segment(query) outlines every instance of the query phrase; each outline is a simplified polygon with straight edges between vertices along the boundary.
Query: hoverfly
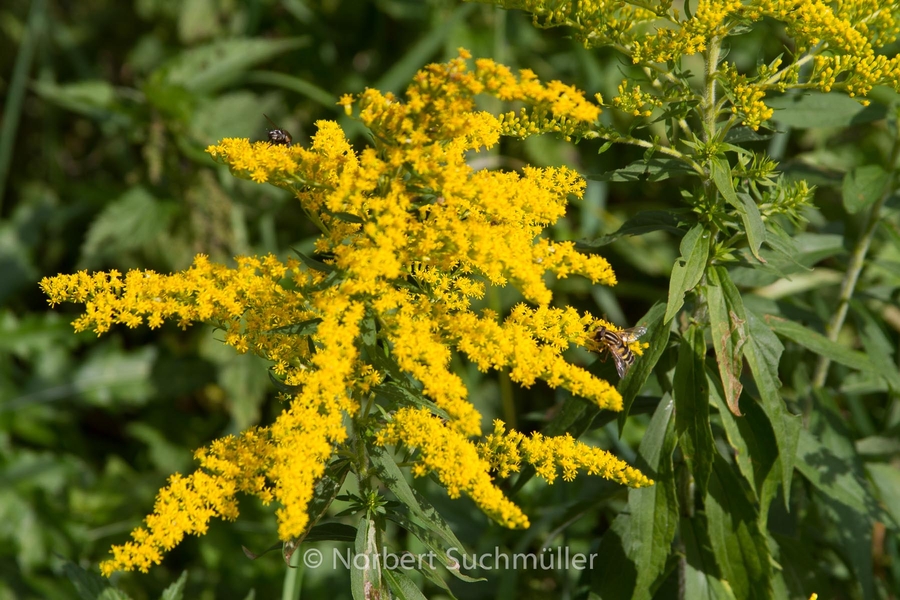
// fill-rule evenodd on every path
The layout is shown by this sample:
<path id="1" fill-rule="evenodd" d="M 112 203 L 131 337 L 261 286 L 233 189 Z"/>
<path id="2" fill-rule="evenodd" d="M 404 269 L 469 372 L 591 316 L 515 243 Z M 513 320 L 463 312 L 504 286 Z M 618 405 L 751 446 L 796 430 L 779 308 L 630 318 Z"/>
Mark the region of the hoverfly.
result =
<path id="1" fill-rule="evenodd" d="M 272 125 L 273 129 L 267 129 L 268 138 L 271 144 L 276 145 L 285 145 L 290 148 L 293 137 L 287 131 L 279 128 L 267 115 L 263 114 L 267 121 Z"/>
<path id="2" fill-rule="evenodd" d="M 597 344 L 605 346 L 613 357 L 618 375 L 623 379 L 629 368 L 635 361 L 635 355 L 628 345 L 637 340 L 647 332 L 646 327 L 641 326 L 633 328 L 616 331 L 600 326 L 594 332 L 592 338 Z"/>

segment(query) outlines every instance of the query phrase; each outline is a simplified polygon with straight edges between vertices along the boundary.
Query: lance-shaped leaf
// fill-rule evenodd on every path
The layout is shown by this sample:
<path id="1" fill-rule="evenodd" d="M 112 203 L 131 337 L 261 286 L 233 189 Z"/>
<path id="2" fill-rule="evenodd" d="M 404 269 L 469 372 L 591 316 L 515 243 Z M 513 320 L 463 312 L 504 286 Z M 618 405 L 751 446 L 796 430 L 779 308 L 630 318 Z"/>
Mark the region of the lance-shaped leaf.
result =
<path id="1" fill-rule="evenodd" d="M 742 388 L 740 380 L 743 364 L 743 349 L 747 340 L 746 317 L 742 299 L 724 267 L 713 267 L 708 271 L 706 292 L 710 321 L 713 345 L 728 407 L 734 415 L 741 416 L 738 403 Z"/>
<path id="2" fill-rule="evenodd" d="M 693 518 L 682 518 L 680 526 L 681 538 L 683 542 L 685 551 L 684 588 L 683 598 L 702 600 L 735 600 L 734 594 L 729 586 L 721 580 L 718 567 L 711 549 L 705 519 L 697 515 Z"/>
<path id="3" fill-rule="evenodd" d="M 656 481 L 654 486 L 628 490 L 628 509 L 620 513 L 602 539 L 598 553 L 603 559 L 599 567 L 592 571 L 591 590 L 604 600 L 618 600 L 624 598 L 648 600 L 652 597 L 655 584 L 663 572 L 669 554 L 678 518 L 678 507 L 673 473 L 672 456 L 677 441 L 672 416 L 674 405 L 668 397 L 664 396 L 651 419 L 640 445 L 638 466 Z"/>
<path id="4" fill-rule="evenodd" d="M 685 236 L 680 243 L 681 256 L 673 266 L 671 275 L 668 299 L 664 322 L 669 323 L 683 306 L 685 293 L 695 287 L 699 282 L 704 272 L 709 253 L 711 235 L 704 228 L 702 224 L 696 224 Z"/>
<path id="5" fill-rule="evenodd" d="M 733 469 L 722 457 L 716 453 L 705 504 L 710 542 L 724 580 L 728 582 L 738 599 L 767 600 L 773 598 L 772 577 L 769 551 L 765 533 L 761 530 L 756 507 L 746 496 L 743 485 Z"/>
<path id="6" fill-rule="evenodd" d="M 780 395 L 781 382 L 778 378 L 778 367 L 783 348 L 777 337 L 754 313 L 748 311 L 749 342 L 745 348 L 745 356 L 752 372 L 760 398 L 762 407 L 774 431 L 778 446 L 784 500 L 787 509 L 790 496 L 790 483 L 793 472 L 798 438 L 801 426 L 800 418 L 788 412 Z"/>
<path id="7" fill-rule="evenodd" d="M 637 324 L 644 326 L 648 333 L 640 340 L 649 344 L 628 371 L 625 378 L 618 384 L 618 389 L 623 399 L 623 409 L 619 414 L 618 426 L 621 433 L 635 399 L 644 386 L 660 358 L 667 348 L 670 334 L 670 327 L 664 318 L 665 306 L 661 304 L 655 304 Z"/>
<path id="8" fill-rule="evenodd" d="M 357 530 L 355 545 L 355 555 L 350 562 L 351 590 L 353 600 L 370 600 L 377 597 L 386 597 L 387 590 L 383 590 L 381 560 L 377 538 L 378 531 L 376 522 L 367 516 L 360 520 Z"/>
<path id="9" fill-rule="evenodd" d="M 680 347 L 673 385 L 676 409 L 675 414 L 676 429 L 685 458 L 692 472 L 701 494 L 705 492 L 712 466 L 712 456 L 716 454 L 709 419 L 709 389 L 707 383 L 705 368 L 706 345 L 702 328 L 693 324 L 686 332 Z"/>
<path id="10" fill-rule="evenodd" d="M 752 197 L 744 193 L 736 193 L 733 184 L 731 170 L 726 160 L 719 158 L 714 158 L 711 162 L 711 176 L 718 190 L 726 201 L 736 209 L 743 222 L 749 248 L 754 257 L 762 263 L 766 262 L 759 253 L 760 248 L 766 239 L 765 225 L 763 221 L 758 207 Z"/>
<path id="11" fill-rule="evenodd" d="M 823 335 L 793 321 L 767 314 L 765 321 L 775 332 L 818 354 L 840 363 L 861 371 L 875 372 L 877 371 L 873 362 L 867 355 L 861 352 L 852 350 L 841 344 L 830 340 Z"/>

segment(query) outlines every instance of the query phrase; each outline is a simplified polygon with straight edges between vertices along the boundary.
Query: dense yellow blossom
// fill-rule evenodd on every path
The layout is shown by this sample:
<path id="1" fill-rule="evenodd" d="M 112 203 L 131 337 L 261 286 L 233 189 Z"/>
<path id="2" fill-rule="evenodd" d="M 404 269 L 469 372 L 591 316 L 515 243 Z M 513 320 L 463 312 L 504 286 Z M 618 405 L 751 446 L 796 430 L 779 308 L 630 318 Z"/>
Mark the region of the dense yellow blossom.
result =
<path id="1" fill-rule="evenodd" d="M 522 460 L 532 465 L 539 476 L 552 483 L 556 480 L 558 469 L 562 469 L 563 480 L 572 481 L 581 468 L 591 475 L 601 475 L 606 478 L 633 487 L 643 487 L 654 484 L 652 480 L 606 451 L 586 445 L 573 439 L 570 435 L 548 437 L 536 432 L 528 436 L 516 431 L 507 431 L 502 421 L 495 419 L 493 432 L 479 446 L 479 454 L 503 477 L 518 471 Z"/>
<path id="2" fill-rule="evenodd" d="M 315 258 L 238 257 L 234 266 L 217 265 L 199 254 L 190 269 L 169 275 L 140 271 L 61 275 L 41 281 L 52 304 L 70 300 L 86 305 L 74 328 L 104 333 L 116 324 L 157 327 L 169 319 L 184 327 L 195 322 L 211 322 L 223 331 L 226 345 L 270 359 L 273 371 L 287 388 L 284 410 L 272 424 L 219 440 L 197 453 L 200 469 L 187 476 L 175 475 L 159 495 L 154 511 L 102 567 L 105 574 L 120 569 L 148 569 L 187 534 L 204 534 L 210 518 L 236 519 L 238 491 L 277 504 L 278 535 L 285 541 L 301 536 L 310 524 L 308 509 L 316 483 L 337 451 L 359 446 L 370 433 L 381 444 L 404 444 L 420 451 L 414 475 L 435 472 L 452 497 L 466 494 L 501 525 L 525 528 L 529 519 L 491 483 L 490 463 L 479 457 L 476 436 L 481 436 L 481 416 L 470 402 L 463 380 L 450 369 L 454 350 L 462 353 L 482 369 L 509 369 L 511 379 L 527 387 L 540 378 L 553 387 L 562 386 L 606 409 L 621 410 L 622 398 L 609 383 L 564 360 L 563 353 L 572 345 L 589 346 L 595 317 L 556 307 L 545 277 L 582 276 L 596 284 L 615 285 L 616 278 L 605 258 L 579 253 L 572 242 L 545 239 L 541 232 L 564 216 L 568 202 L 583 196 L 585 180 L 570 168 L 522 168 L 519 172 L 475 171 L 467 162 L 468 154 L 493 147 L 502 136 L 549 132 L 576 138 L 593 126 L 601 110 L 578 90 L 560 82 L 541 83 L 530 70 L 515 75 L 502 65 L 479 59 L 470 70 L 464 50 L 457 59 L 421 70 L 402 98 L 372 90 L 339 102 L 369 127 L 376 144 L 356 151 L 335 121 L 320 121 L 309 144 L 279 145 L 228 137 L 207 150 L 239 177 L 282 187 L 294 193 L 301 209 L 320 230 Z M 588 471 L 626 482 L 618 468 L 602 462 L 593 450 L 562 439 L 554 451 L 544 439 L 531 445 L 528 456 L 569 456 Z M 514 285 L 530 304 L 519 304 L 505 320 L 488 311 L 476 315 L 470 306 L 490 286 Z M 475 95 L 484 93 L 524 107 L 521 112 L 495 116 L 476 109 Z M 371 403 L 384 402 L 381 420 L 372 421 Z M 645 485 L 647 481 L 634 477 L 629 484 Z"/>
<path id="3" fill-rule="evenodd" d="M 629 56 L 635 64 L 675 63 L 683 57 L 718 49 L 728 35 L 765 19 L 775 20 L 784 24 L 784 35 L 793 41 L 788 51 L 793 59 L 780 70 L 764 65 L 754 73 L 738 73 L 734 64 L 723 60 L 712 72 L 722 83 L 731 104 L 729 108 L 746 126 L 756 129 L 772 115 L 773 110 L 764 103 L 767 92 L 782 92 L 791 87 L 828 91 L 839 89 L 854 97 L 866 96 L 875 85 L 887 85 L 900 92 L 900 56 L 879 54 L 879 50 L 896 41 L 900 32 L 900 8 L 894 3 L 863 0 L 700 0 L 688 18 L 669 1 L 652 3 L 603 0 L 496 0 L 502 7 L 523 9 L 533 14 L 536 23 L 545 27 L 566 26 L 587 48 L 612 45 Z M 638 98 L 621 90 L 613 104 L 636 116 L 648 117 L 661 98 L 645 92 Z M 800 80 L 801 66 L 811 59 L 813 66 Z"/>

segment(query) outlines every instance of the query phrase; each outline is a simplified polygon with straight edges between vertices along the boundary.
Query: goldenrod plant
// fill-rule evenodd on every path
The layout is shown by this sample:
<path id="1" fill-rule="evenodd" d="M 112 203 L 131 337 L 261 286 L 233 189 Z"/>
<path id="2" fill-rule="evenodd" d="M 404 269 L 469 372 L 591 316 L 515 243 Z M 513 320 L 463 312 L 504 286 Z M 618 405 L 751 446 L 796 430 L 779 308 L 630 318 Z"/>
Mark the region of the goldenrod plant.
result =
<path id="1" fill-rule="evenodd" d="M 319 539 L 343 541 L 368 560 L 352 564 L 347 584 L 354 598 L 423 597 L 422 585 L 452 596 L 445 576 L 472 581 L 455 556 L 464 548 L 450 524 L 414 486 L 422 478 L 439 483 L 450 499 L 466 498 L 500 528 L 527 529 L 552 511 L 516 500 L 525 487 L 600 475 L 621 487 L 623 501 L 589 548 L 601 560 L 576 574 L 575 598 L 807 598 L 826 589 L 816 571 L 798 567 L 795 531 L 830 522 L 821 535 L 846 571 L 831 574 L 857 597 L 887 597 L 898 578 L 894 536 L 900 527 L 899 476 L 886 460 L 864 461 L 838 417 L 842 409 L 859 413 L 859 393 L 877 393 L 885 432 L 896 431 L 900 377 L 895 355 L 897 334 L 883 331 L 895 292 L 861 294 L 860 286 L 880 283 L 869 261 L 880 234 L 899 240 L 896 209 L 900 60 L 892 51 L 900 34 L 900 3 L 738 0 L 670 2 L 499 0 L 496 7 L 526 11 L 540 29 L 560 29 L 590 52 L 614 50 L 623 78 L 609 98 L 459 49 L 454 58 L 419 69 L 402 94 L 370 88 L 340 97 L 336 105 L 365 129 L 368 143 L 354 144 L 346 121 L 320 119 L 308 140 L 276 128 L 265 141 L 226 136 L 205 151 L 239 179 L 284 190 L 317 233 L 310 250 L 236 257 L 229 265 L 198 253 L 189 268 L 167 275 L 148 269 L 96 271 L 46 277 L 39 284 L 53 306 L 70 301 L 84 306 L 73 327 L 101 335 L 120 327 L 211 324 L 224 345 L 265 360 L 280 403 L 273 420 L 212 440 L 196 451 L 193 472 L 172 474 L 144 523 L 99 566 L 107 578 L 121 571 L 149 572 L 189 535 L 204 536 L 214 519 L 234 521 L 253 496 L 272 511 L 285 561 Z M 808 128 L 825 115 L 833 127 L 879 122 L 871 143 L 880 162 L 844 164 L 843 207 L 855 221 L 847 263 L 837 277 L 811 278 L 816 261 L 839 256 L 844 245 L 816 232 L 821 190 L 780 162 L 788 127 Z M 599 310 L 567 304 L 562 280 L 619 289 L 606 250 L 625 239 L 663 234 L 678 241 L 667 289 L 629 331 Z M 630 214 L 617 230 L 579 241 L 559 234 L 586 192 L 588 179 L 612 187 L 671 179 L 664 206 Z M 636 147 L 644 157 L 604 172 L 582 173 L 573 166 L 477 167 L 505 142 L 554 135 L 582 153 Z M 561 391 L 558 404 L 535 429 L 484 415 L 470 396 L 463 363 L 517 385 Z M 595 424 L 622 435 L 629 417 L 645 412 L 638 451 L 625 457 L 577 439 Z M 377 559 L 412 536 L 438 560 L 404 573 Z M 732 49 L 758 30 L 777 31 L 775 56 L 731 61 Z M 518 298 L 502 313 L 484 300 L 503 291 Z M 608 362 L 582 363 L 589 352 L 614 361 L 620 382 Z M 575 521 L 573 510 L 546 543 Z M 835 183 L 820 175 L 816 185 L 829 190 Z"/>

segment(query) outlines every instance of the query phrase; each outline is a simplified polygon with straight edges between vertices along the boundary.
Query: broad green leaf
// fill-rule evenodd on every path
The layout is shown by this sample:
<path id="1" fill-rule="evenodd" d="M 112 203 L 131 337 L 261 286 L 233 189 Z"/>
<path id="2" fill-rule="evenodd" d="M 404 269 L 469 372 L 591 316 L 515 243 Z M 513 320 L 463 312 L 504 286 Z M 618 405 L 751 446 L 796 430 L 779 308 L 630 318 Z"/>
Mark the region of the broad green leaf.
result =
<path id="1" fill-rule="evenodd" d="M 883 463 L 868 463 L 865 467 L 873 484 L 878 491 L 880 499 L 885 510 L 894 520 L 895 530 L 900 522 L 900 470 L 894 465 Z"/>
<path id="2" fill-rule="evenodd" d="M 762 263 L 767 262 L 760 254 L 760 248 L 766 239 L 765 225 L 763 221 L 758 207 L 752 197 L 745 193 L 736 193 L 733 184 L 731 170 L 726 160 L 719 158 L 714 158 L 710 164 L 712 178 L 717 188 L 725 200 L 737 210 L 743 222 L 749 248 L 754 257 Z"/>
<path id="3" fill-rule="evenodd" d="M 770 539 L 770 543 L 776 563 L 781 566 L 782 582 L 788 589 L 791 595 L 782 598 L 801 598 L 806 599 L 812 591 L 828 589 L 828 581 L 824 575 L 821 562 L 815 554 L 811 553 L 807 541 L 772 532 Z"/>
<path id="4" fill-rule="evenodd" d="M 407 506 L 413 515 L 423 523 L 433 533 L 441 538 L 448 547 L 455 547 L 460 549 L 464 547 L 448 525 L 433 506 L 411 488 L 393 458 L 384 448 L 372 445 L 367 445 L 368 455 L 381 481 L 397 498 L 403 505 Z"/>
<path id="5" fill-rule="evenodd" d="M 854 214 L 871 206 L 882 196 L 889 180 L 889 174 L 881 167 L 877 165 L 865 165 L 853 169 L 845 176 L 842 188 L 843 204 L 848 213 Z"/>
<path id="6" fill-rule="evenodd" d="M 305 542 L 331 541 L 350 542 L 354 542 L 356 535 L 356 528 L 346 524 L 340 523 L 322 523 L 311 528 L 303 540 Z"/>
<path id="7" fill-rule="evenodd" d="M 814 500 L 823 520 L 833 526 L 823 528 L 821 534 L 829 544 L 844 560 L 853 576 L 853 582 L 859 586 L 859 598 L 876 598 L 873 574 L 873 524 L 868 515 L 858 512 L 844 504 L 829 497 L 818 498 L 814 496 Z"/>
<path id="8" fill-rule="evenodd" d="M 856 300 L 851 300 L 851 306 L 856 321 L 857 321 L 859 334 L 867 355 L 871 360 L 873 365 L 879 374 L 894 392 L 900 391 L 900 372 L 894 359 L 895 352 L 894 347 L 864 304 Z"/>
<path id="9" fill-rule="evenodd" d="M 185 50 L 171 59 L 151 74 L 150 80 L 158 84 L 180 87 L 199 94 L 212 94 L 234 82 L 246 71 L 279 55 L 309 45 L 311 37 L 296 37 L 286 39 L 232 38 Z"/>
<path id="10" fill-rule="evenodd" d="M 166 237 L 164 233 L 176 211 L 174 203 L 154 198 L 145 188 L 137 186 L 130 189 L 112 202 L 106 205 L 100 214 L 90 223 L 80 255 L 79 268 L 93 268 L 112 258 L 127 252 L 142 249 L 158 244 Z"/>
<path id="11" fill-rule="evenodd" d="M 80 600 L 130 600 L 129 596 L 120 590 L 113 588 L 107 579 L 92 571 L 88 571 L 72 562 L 66 561 L 63 566 L 63 570 L 66 576 L 74 585 Z"/>
<path id="12" fill-rule="evenodd" d="M 705 503 L 711 547 L 721 571 L 722 577 L 730 586 L 737 599 L 769 599 L 773 597 L 772 580 L 769 551 L 765 534 L 760 528 L 757 507 L 746 497 L 743 485 L 729 464 L 716 452 Z"/>
<path id="13" fill-rule="evenodd" d="M 469 583 L 486 580 L 482 578 L 474 578 L 462 573 L 460 569 L 459 557 L 464 550 L 458 546 L 448 546 L 446 540 L 437 536 L 434 531 L 421 526 L 411 520 L 405 515 L 392 509 L 386 515 L 388 519 L 395 522 L 418 538 L 450 573 L 461 580 Z"/>
<path id="14" fill-rule="evenodd" d="M 159 600 L 182 600 L 185 587 L 187 582 L 188 572 L 184 571 L 177 581 L 167 587 L 163 592 Z"/>
<path id="15" fill-rule="evenodd" d="M 870 358 L 864 353 L 852 350 L 841 344 L 832 341 L 820 334 L 796 322 L 766 314 L 765 320 L 769 327 L 777 333 L 820 355 L 855 369 L 863 371 L 876 371 Z"/>
<path id="16" fill-rule="evenodd" d="M 624 222 L 618 230 L 610 234 L 588 241 L 578 242 L 578 247 L 582 249 L 590 249 L 607 245 L 625 236 L 636 236 L 655 231 L 664 231 L 680 236 L 686 232 L 678 226 L 682 221 L 681 215 L 675 211 L 657 210 L 639 212 Z"/>
<path id="17" fill-rule="evenodd" d="M 778 445 L 783 495 L 787 508 L 790 497 L 790 487 L 801 424 L 800 418 L 788 412 L 779 392 L 781 385 L 778 375 L 778 367 L 783 349 L 782 344 L 767 326 L 752 312 L 747 312 L 749 341 L 745 348 L 745 356 L 750 367 L 760 398 L 762 407 L 774 432 Z"/>
<path id="18" fill-rule="evenodd" d="M 886 107 L 875 103 L 865 108 L 858 101 L 841 94 L 813 92 L 804 94 L 775 96 L 766 100 L 767 105 L 775 110 L 772 120 L 781 125 L 799 129 L 819 127 L 843 127 L 871 122 L 882 119 L 886 113 Z"/>
<path id="19" fill-rule="evenodd" d="M 93 118 L 107 117 L 117 101 L 116 89 L 112 84 L 104 80 L 84 80 L 72 83 L 60 85 L 50 81 L 36 80 L 30 83 L 30 88 L 45 101 L 56 104 L 70 111 Z"/>
<path id="20" fill-rule="evenodd" d="M 637 357 L 635 363 L 628 371 L 625 378 L 618 384 L 618 389 L 623 399 L 623 409 L 619 415 L 618 425 L 620 433 L 630 412 L 635 399 L 647 381 L 658 361 L 667 348 L 670 334 L 670 327 L 664 320 L 665 306 L 658 302 L 639 320 L 638 324 L 647 328 L 648 333 L 640 340 L 649 343 L 649 347 L 643 350 L 643 355 Z"/>
<path id="21" fill-rule="evenodd" d="M 639 467 L 649 476 L 655 478 L 655 486 L 628 490 L 628 508 L 617 516 L 611 527 L 603 536 L 598 553 L 603 559 L 602 564 L 591 572 L 591 590 L 604 600 L 618 600 L 624 598 L 647 600 L 651 598 L 654 584 L 663 571 L 670 552 L 678 519 L 678 508 L 672 461 L 676 440 L 672 416 L 674 404 L 668 397 L 664 397 L 650 421 L 639 447 Z"/>
<path id="22" fill-rule="evenodd" d="M 732 282 L 726 268 L 719 266 L 708 269 L 706 293 L 710 320 L 712 341 L 728 407 L 736 415 L 740 416 L 738 402 L 742 389 L 740 380 L 743 366 L 743 348 L 747 341 L 746 316 L 741 295 Z"/>
<path id="23" fill-rule="evenodd" d="M 685 551 L 684 576 L 684 591 L 682 597 L 686 599 L 697 600 L 736 600 L 730 586 L 721 580 L 718 567 L 711 550 L 705 519 L 696 514 L 693 518 L 682 518 L 679 530 Z"/>
<path id="24" fill-rule="evenodd" d="M 800 435 L 797 451 L 796 467 L 809 481 L 826 495 L 848 506 L 861 513 L 868 513 L 875 502 L 863 485 L 843 458 L 837 455 L 807 430 L 803 428 Z"/>
<path id="25" fill-rule="evenodd" d="M 382 572 L 390 588 L 400 600 L 427 600 L 426 596 L 418 589 L 414 582 L 399 569 L 386 569 Z"/>
<path id="26" fill-rule="evenodd" d="M 673 158 L 655 157 L 648 160 L 638 160 L 625 167 L 602 173 L 587 175 L 587 179 L 599 181 L 624 182 L 636 182 L 643 181 L 656 182 L 665 180 L 672 176 L 693 175 L 698 175 L 685 161 Z"/>
<path id="27" fill-rule="evenodd" d="M 664 323 L 669 323 L 683 306 L 685 293 L 695 287 L 701 279 L 709 257 L 710 235 L 704 228 L 702 224 L 696 224 L 685 236 L 680 243 L 681 256 L 673 267 L 670 282 L 668 300 L 664 319 Z"/>
<path id="28" fill-rule="evenodd" d="M 709 390 L 707 384 L 705 369 L 706 346 L 702 327 L 692 325 L 685 334 L 679 349 L 673 385 L 675 404 L 675 426 L 682 450 L 701 494 L 705 493 L 712 466 L 711 459 L 716 452 L 709 420 Z"/>

